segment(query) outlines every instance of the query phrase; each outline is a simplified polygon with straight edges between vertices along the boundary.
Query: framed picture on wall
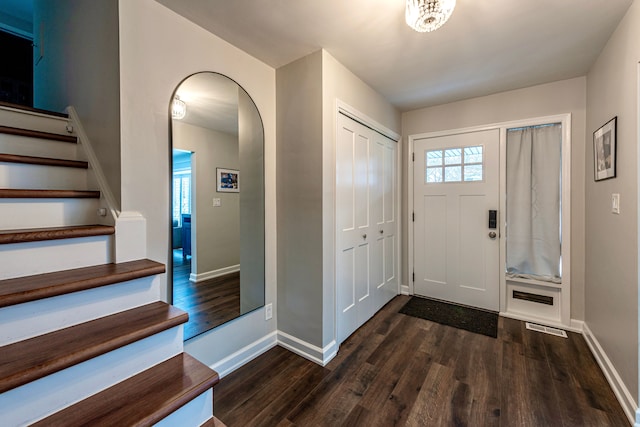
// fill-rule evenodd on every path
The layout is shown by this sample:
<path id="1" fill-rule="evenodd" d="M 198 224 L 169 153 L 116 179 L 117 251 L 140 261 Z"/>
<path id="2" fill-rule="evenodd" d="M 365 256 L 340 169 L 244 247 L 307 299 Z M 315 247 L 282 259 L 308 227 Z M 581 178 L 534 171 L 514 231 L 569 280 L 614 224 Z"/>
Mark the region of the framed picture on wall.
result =
<path id="1" fill-rule="evenodd" d="M 216 168 L 217 174 L 217 192 L 239 192 L 239 171 L 237 170 L 222 168 Z"/>
<path id="2" fill-rule="evenodd" d="M 616 177 L 616 141 L 617 117 L 613 118 L 593 133 L 594 157 L 594 175 L 595 181 L 598 181 Z"/>

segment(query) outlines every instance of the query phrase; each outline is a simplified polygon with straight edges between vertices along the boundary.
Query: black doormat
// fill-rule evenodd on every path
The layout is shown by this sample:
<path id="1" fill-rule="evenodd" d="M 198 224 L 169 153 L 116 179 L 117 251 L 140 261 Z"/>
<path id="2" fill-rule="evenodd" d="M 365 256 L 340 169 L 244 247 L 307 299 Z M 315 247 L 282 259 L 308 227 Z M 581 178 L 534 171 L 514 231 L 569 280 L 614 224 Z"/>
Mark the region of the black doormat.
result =
<path id="1" fill-rule="evenodd" d="M 399 313 L 432 321 L 445 325 L 450 326 L 495 338 L 497 337 L 498 323 L 498 314 L 494 312 L 462 306 L 426 298 L 416 297 L 412 297 L 400 310 Z"/>

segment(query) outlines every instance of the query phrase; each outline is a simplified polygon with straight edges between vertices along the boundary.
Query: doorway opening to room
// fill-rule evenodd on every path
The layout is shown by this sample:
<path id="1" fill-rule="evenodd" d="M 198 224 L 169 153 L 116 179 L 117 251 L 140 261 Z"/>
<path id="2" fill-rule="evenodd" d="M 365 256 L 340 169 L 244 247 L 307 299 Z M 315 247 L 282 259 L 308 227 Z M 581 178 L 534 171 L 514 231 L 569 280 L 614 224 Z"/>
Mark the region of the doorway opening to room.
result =
<path id="1" fill-rule="evenodd" d="M 570 325 L 570 114 L 449 131 L 409 136 L 409 292 L 416 295 L 498 312 L 506 316 L 566 327 Z"/>
<path id="2" fill-rule="evenodd" d="M 32 46 L 33 42 L 30 38 L 5 31 L 0 28 L 0 55 L 3 59 L 0 63 L 0 101 L 2 102 L 21 105 L 31 107 L 33 106 L 33 77 Z"/>
<path id="3" fill-rule="evenodd" d="M 172 194 L 172 229 L 173 271 L 174 280 L 183 281 L 188 282 L 191 271 L 191 205 L 192 183 L 191 177 L 192 173 L 192 153 L 189 151 L 174 149 L 172 155 L 173 159 L 172 182 L 173 189 Z"/>

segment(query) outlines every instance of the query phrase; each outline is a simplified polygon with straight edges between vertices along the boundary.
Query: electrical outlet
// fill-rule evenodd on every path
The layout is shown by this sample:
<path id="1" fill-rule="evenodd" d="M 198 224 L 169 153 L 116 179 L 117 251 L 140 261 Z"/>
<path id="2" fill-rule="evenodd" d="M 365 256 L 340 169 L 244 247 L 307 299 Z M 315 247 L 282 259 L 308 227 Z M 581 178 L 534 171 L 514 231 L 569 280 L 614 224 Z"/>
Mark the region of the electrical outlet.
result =
<path id="1" fill-rule="evenodd" d="M 220 207 L 221 205 L 221 199 L 219 198 L 213 198 L 213 207 Z"/>
<path id="2" fill-rule="evenodd" d="M 271 319 L 273 314 L 272 311 L 272 303 L 270 303 L 265 306 L 265 320 L 269 320 Z"/>

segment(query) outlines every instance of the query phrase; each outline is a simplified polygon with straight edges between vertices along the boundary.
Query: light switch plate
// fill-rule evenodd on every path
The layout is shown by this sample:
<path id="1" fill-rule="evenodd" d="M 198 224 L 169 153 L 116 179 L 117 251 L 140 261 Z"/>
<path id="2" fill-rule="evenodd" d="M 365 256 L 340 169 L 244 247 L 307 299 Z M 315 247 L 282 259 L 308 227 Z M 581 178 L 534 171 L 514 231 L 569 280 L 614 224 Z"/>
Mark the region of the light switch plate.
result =
<path id="1" fill-rule="evenodd" d="M 265 320 L 269 320 L 271 319 L 273 314 L 272 309 L 272 304 L 270 303 L 265 306 Z"/>
<path id="2" fill-rule="evenodd" d="M 620 214 L 620 194 L 616 193 L 613 193 L 612 196 L 611 202 L 612 204 L 611 209 L 612 213 L 616 214 Z"/>

